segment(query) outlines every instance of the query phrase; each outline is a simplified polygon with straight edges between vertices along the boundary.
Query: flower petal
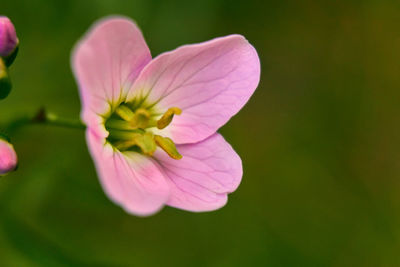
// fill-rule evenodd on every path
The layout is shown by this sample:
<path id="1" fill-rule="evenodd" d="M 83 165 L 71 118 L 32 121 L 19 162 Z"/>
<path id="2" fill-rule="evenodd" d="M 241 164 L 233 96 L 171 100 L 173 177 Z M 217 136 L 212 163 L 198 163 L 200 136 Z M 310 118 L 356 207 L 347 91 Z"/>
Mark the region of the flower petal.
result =
<path id="1" fill-rule="evenodd" d="M 156 58 L 144 68 L 129 92 L 127 99 L 131 100 L 137 97 L 147 96 L 147 103 L 155 103 L 161 114 L 171 107 L 177 107 L 183 110 L 182 115 L 174 117 L 171 125 L 162 132 L 179 144 L 198 142 L 213 134 L 244 106 L 258 85 L 260 76 L 260 64 L 258 56 L 255 50 L 242 35 L 232 35 L 199 44 L 183 46 L 171 52 L 165 53 Z"/>
<path id="2" fill-rule="evenodd" d="M 162 166 L 170 184 L 171 190 L 170 197 L 167 203 L 168 205 L 182 209 L 193 211 L 208 211 L 220 208 L 226 204 L 227 200 L 227 194 L 236 190 L 242 178 L 242 166 L 241 159 L 220 134 L 215 134 L 201 142 L 194 144 L 178 145 L 178 151 L 184 156 L 179 160 L 175 160 L 171 158 L 163 151 L 157 150 L 155 154 L 155 158 Z"/>
<path id="3" fill-rule="evenodd" d="M 125 18 L 117 17 L 113 17 L 99 21 L 90 29 L 86 35 L 75 47 L 72 54 L 72 67 L 79 86 L 83 109 L 82 112 L 82 118 L 88 125 L 91 121 L 88 117 L 88 113 L 92 112 L 103 115 L 108 111 L 111 105 L 116 105 L 125 98 L 128 91 L 132 84 L 143 68 L 151 59 L 151 55 L 140 30 L 132 20 Z"/>
<path id="4" fill-rule="evenodd" d="M 88 146 L 95 163 L 96 168 L 102 185 L 107 195 L 116 203 L 121 206 L 129 213 L 141 216 L 147 216 L 153 214 L 161 209 L 168 200 L 170 189 L 168 184 L 157 163 L 151 159 L 135 152 L 121 152 L 114 150 L 110 144 L 105 142 L 104 138 L 98 136 L 89 129 L 87 135 Z"/>

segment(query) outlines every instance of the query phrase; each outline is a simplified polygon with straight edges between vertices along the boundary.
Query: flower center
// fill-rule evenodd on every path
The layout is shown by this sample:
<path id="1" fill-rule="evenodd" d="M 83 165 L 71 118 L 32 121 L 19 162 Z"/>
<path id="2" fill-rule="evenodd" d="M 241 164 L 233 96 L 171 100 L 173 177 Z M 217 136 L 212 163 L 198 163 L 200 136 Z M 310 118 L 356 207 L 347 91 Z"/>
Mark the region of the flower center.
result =
<path id="1" fill-rule="evenodd" d="M 138 103 L 132 102 L 122 103 L 116 108 L 106 120 L 105 124 L 106 130 L 110 133 L 106 140 L 120 151 L 135 151 L 150 156 L 152 156 L 157 148 L 157 146 L 164 150 L 172 159 L 181 159 L 182 157 L 177 150 L 175 144 L 170 138 L 161 136 L 153 133 L 154 129 L 165 129 L 172 121 L 174 115 L 180 115 L 182 111 L 176 107 L 171 107 L 163 114 L 157 113 L 152 106 L 147 106 L 142 103 Z"/>

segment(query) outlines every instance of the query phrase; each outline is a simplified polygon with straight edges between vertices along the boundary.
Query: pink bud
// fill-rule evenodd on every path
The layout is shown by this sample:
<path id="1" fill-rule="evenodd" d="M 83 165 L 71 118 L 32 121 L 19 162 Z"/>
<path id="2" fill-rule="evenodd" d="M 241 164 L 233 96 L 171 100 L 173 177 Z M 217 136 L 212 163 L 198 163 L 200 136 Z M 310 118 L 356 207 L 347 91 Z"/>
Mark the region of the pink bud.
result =
<path id="1" fill-rule="evenodd" d="M 18 161 L 17 156 L 12 144 L 3 139 L 0 139 L 0 175 L 4 175 L 16 169 Z"/>
<path id="2" fill-rule="evenodd" d="M 14 51 L 18 44 L 18 40 L 14 26 L 8 17 L 2 16 L 0 16 L 0 56 L 2 57 L 6 57 L 8 56 Z"/>

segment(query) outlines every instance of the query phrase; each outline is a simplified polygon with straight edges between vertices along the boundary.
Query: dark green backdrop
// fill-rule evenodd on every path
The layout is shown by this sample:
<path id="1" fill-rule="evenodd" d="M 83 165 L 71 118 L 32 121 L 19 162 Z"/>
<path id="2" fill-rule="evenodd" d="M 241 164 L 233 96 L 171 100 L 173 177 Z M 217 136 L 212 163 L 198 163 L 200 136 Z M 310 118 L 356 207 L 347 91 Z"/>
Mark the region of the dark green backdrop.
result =
<path id="1" fill-rule="evenodd" d="M 400 266 L 400 137 L 399 133 L 400 67 L 400 1 L 363 1 L 250 1 L 217 0 L 197 1 L 110 1 L 86 1 L 2 0 L 0 12 L 14 20 L 21 43 L 20 53 L 12 69 L 14 88 L 9 98 L 0 103 L 0 121 L 8 120 L 11 116 L 33 112 L 43 105 L 52 111 L 66 117 L 78 117 L 80 108 L 77 89 L 69 65 L 70 50 L 95 19 L 112 14 L 122 14 L 133 18 L 140 26 L 154 56 L 186 43 L 194 43 L 233 33 L 243 34 L 258 50 L 262 66 L 262 75 L 259 87 L 245 108 L 220 130 L 244 160 L 244 176 L 241 186 L 230 198 L 227 206 L 216 212 L 196 214 L 168 208 L 149 218 L 138 218 L 126 214 L 106 198 L 100 186 L 81 131 L 34 126 L 26 128 L 12 138 L 20 159 L 20 167 L 17 172 L 0 179 L 0 266 L 229 266 Z"/>

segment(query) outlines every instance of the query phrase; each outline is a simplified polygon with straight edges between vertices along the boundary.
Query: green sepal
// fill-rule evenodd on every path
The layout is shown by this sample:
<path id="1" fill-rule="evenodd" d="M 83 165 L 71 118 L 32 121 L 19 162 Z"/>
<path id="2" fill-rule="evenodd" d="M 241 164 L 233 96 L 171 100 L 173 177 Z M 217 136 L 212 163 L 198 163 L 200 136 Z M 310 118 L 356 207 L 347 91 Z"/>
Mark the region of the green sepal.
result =
<path id="1" fill-rule="evenodd" d="M 11 142 L 10 138 L 3 132 L 0 131 L 0 140 L 4 140 L 8 142 L 9 144 Z"/>
<path id="2" fill-rule="evenodd" d="M 17 56 L 19 49 L 19 44 L 17 44 L 17 45 L 11 54 L 4 58 L 5 63 L 7 67 L 10 67 L 14 61 Z"/>

